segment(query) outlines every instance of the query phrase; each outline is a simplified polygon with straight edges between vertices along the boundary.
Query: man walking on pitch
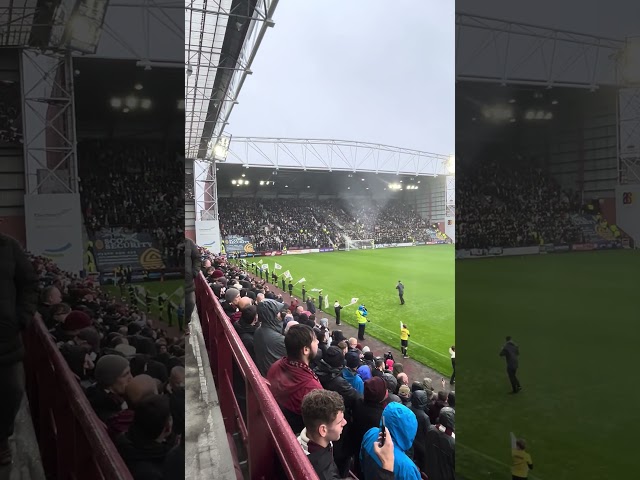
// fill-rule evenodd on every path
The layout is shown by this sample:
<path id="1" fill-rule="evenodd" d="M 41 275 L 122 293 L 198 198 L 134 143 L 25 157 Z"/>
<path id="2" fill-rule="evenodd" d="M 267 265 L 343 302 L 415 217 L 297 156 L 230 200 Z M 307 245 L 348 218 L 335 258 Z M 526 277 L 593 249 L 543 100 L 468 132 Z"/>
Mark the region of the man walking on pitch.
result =
<path id="1" fill-rule="evenodd" d="M 516 376 L 516 373 L 519 365 L 518 361 L 519 353 L 519 346 L 513 342 L 510 336 L 507 336 L 505 345 L 503 347 L 499 355 L 505 357 L 507 367 L 507 371 L 512 388 L 512 393 L 518 393 L 522 388 Z"/>
<path id="2" fill-rule="evenodd" d="M 404 291 L 404 286 L 401 282 L 399 279 L 396 289 L 398 290 L 399 298 L 401 303 L 399 304 L 403 305 L 405 304 L 404 297 L 403 299 Z"/>
<path id="3" fill-rule="evenodd" d="M 407 355 L 408 345 L 408 340 L 410 336 L 410 332 L 407 328 L 407 324 L 401 323 L 401 331 L 400 335 L 401 343 L 401 349 L 403 356 L 403 358 L 409 358 L 408 353 Z"/>

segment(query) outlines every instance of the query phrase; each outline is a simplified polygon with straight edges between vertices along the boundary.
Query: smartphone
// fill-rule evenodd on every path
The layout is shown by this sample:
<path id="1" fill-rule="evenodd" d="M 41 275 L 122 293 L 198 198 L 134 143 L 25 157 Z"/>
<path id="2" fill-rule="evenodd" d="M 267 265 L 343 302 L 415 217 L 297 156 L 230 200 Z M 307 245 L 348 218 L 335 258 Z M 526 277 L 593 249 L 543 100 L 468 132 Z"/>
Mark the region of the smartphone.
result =
<path id="1" fill-rule="evenodd" d="M 384 444 L 386 439 L 386 429 L 385 424 L 384 417 L 382 417 L 381 427 L 381 434 L 379 438 L 380 438 L 378 443 L 380 448 L 383 447 Z"/>

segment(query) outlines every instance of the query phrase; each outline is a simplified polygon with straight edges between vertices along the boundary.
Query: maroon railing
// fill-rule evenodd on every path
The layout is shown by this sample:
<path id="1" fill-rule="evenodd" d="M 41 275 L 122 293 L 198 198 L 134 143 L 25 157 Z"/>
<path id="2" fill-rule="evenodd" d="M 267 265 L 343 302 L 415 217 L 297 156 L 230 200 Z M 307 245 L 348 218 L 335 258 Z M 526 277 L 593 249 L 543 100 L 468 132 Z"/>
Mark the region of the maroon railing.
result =
<path id="1" fill-rule="evenodd" d="M 133 480 L 125 464 L 108 435 L 104 424 L 99 420 L 80 386 L 42 322 L 34 319 L 23 336 L 26 349 L 25 361 L 26 387 L 33 422 L 40 449 L 41 459 L 47 478 L 54 478 L 58 480 L 86 479 L 123 480 Z"/>
<path id="2" fill-rule="evenodd" d="M 318 476 L 311 465 L 268 388 L 267 381 L 261 375 L 204 277 L 200 274 L 196 281 L 196 294 L 198 310 L 213 376 L 217 387 L 220 406 L 227 432 L 232 434 L 239 433 L 247 452 L 250 479 L 275 479 L 279 470 L 278 460 L 287 478 L 294 480 L 304 479 L 317 480 Z M 242 376 L 246 387 L 246 424 L 243 418 L 233 387 L 233 371 L 234 363 Z"/>

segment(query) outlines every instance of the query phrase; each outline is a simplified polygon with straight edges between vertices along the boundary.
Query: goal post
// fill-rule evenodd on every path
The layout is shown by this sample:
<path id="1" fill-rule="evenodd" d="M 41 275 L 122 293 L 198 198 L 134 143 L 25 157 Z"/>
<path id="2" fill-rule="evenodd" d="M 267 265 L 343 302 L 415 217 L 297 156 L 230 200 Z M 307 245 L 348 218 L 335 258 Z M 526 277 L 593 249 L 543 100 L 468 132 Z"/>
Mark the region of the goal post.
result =
<path id="1" fill-rule="evenodd" d="M 373 239 L 346 239 L 345 246 L 346 251 L 354 250 L 375 249 L 375 243 Z"/>

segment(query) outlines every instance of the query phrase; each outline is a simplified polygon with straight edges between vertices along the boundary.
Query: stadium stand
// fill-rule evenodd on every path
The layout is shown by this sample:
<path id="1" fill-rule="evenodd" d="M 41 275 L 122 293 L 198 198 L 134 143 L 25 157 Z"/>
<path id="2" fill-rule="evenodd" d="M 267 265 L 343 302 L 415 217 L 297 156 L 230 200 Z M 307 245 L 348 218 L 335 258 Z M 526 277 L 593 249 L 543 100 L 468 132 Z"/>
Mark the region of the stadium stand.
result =
<path id="1" fill-rule="evenodd" d="M 162 471 L 171 468 L 172 462 L 184 462 L 184 446 L 182 442 L 185 428 L 184 337 L 172 337 L 136 307 L 119 304 L 91 281 L 62 271 L 48 258 L 32 256 L 32 263 L 38 276 L 41 291 L 37 319 L 26 334 L 28 390 L 46 472 L 59 472 L 61 478 L 111 478 L 121 480 L 145 478 L 162 478 Z M 61 444 L 75 445 L 75 450 L 52 449 L 52 445 Z"/>
<path id="2" fill-rule="evenodd" d="M 344 246 L 346 239 L 373 239 L 377 243 L 397 243 L 419 241 L 431 241 L 438 236 L 438 231 L 424 219 L 417 215 L 413 209 L 398 200 L 393 200 L 380 204 L 370 200 L 366 202 L 334 200 L 280 199 L 262 199 L 220 198 L 220 229 L 223 238 L 229 235 L 238 235 L 252 238 L 256 250 L 264 250 L 288 248 L 316 248 Z"/>
<path id="3" fill-rule="evenodd" d="M 361 451 L 370 447 L 367 432 L 373 436 L 389 403 L 401 404 L 402 415 L 407 421 L 405 444 L 398 447 L 405 451 L 408 463 L 403 466 L 424 478 L 454 478 L 455 394 L 436 390 L 430 379 L 410 379 L 402 366 L 385 352 L 374 352 L 354 339 L 345 339 L 340 330 L 329 331 L 323 319 L 282 302 L 282 297 L 273 292 L 265 281 L 257 281 L 237 266 L 199 246 L 202 257 L 202 273 L 196 280 L 198 310 L 228 434 L 240 436 L 243 449 L 238 451 L 236 461 L 243 465 L 247 459 L 250 478 L 312 478 L 302 452 L 306 453 L 319 478 L 326 478 L 330 469 L 338 469 L 341 478 L 366 478 L 359 460 Z M 300 432 L 300 395 L 283 395 L 283 389 L 299 390 L 297 380 L 271 385 L 267 379 L 278 375 L 273 368 L 283 368 L 284 362 L 297 373 L 291 378 L 306 378 L 305 385 L 337 392 L 343 399 L 346 423 L 339 440 L 333 442 L 333 460 L 325 464 L 309 453 L 306 428 Z M 300 331 L 290 326 L 297 324 L 309 325 L 317 340 L 317 353 L 304 360 L 293 360 L 286 349 Z M 400 436 L 397 425 L 390 429 L 394 438 Z M 314 351 L 315 339 L 308 348 Z"/>
<path id="4" fill-rule="evenodd" d="M 20 107 L 20 85 L 16 82 L 8 82 L 2 81 L 0 84 L 0 144 L 14 144 L 22 142 Z"/>
<path id="5" fill-rule="evenodd" d="M 571 214 L 579 211 L 580 204 L 575 195 L 564 191 L 547 175 L 541 169 L 525 164 L 519 169 L 512 166 L 507 170 L 501 167 L 499 161 L 488 160 L 458 179 L 456 187 L 457 248 L 521 247 L 543 243 L 556 243 L 567 244 L 581 241 L 580 229 L 571 221 Z"/>
<path id="6" fill-rule="evenodd" d="M 179 266 L 179 252 L 177 246 L 183 239 L 184 223 L 184 199 L 182 179 L 184 175 L 184 165 L 165 149 L 155 144 L 145 144 L 138 141 L 112 140 L 81 142 L 78 147 L 81 195 L 84 220 L 89 234 L 105 228 L 125 227 L 141 233 L 150 233 L 156 238 L 165 263 L 168 267 Z M 166 179 L 173 179 L 168 185 Z"/>

